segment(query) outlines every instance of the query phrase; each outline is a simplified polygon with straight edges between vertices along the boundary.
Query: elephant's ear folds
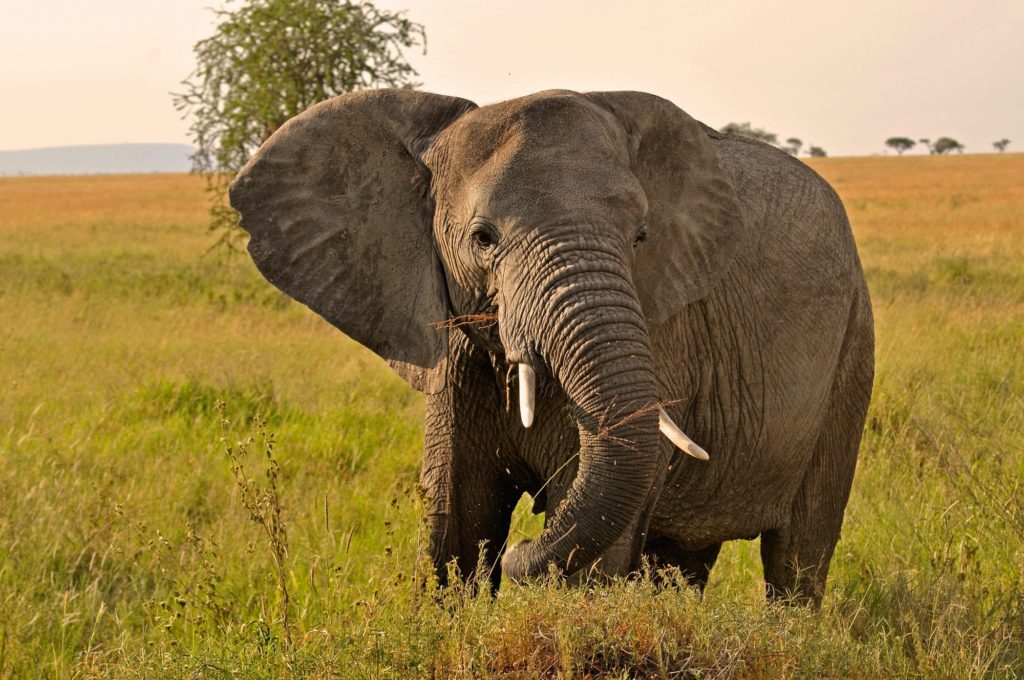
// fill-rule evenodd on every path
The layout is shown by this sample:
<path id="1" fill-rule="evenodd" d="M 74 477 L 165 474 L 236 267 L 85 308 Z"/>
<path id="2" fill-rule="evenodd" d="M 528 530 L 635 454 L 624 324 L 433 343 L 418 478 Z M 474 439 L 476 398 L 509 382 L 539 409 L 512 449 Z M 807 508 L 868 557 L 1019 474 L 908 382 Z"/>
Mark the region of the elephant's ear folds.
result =
<path id="1" fill-rule="evenodd" d="M 634 171 L 646 194 L 649 206 L 647 241 L 638 248 L 633 281 L 649 323 L 658 326 L 684 306 L 705 296 L 720 279 L 728 268 L 744 231 L 743 221 L 732 183 L 710 142 L 702 125 L 669 101 L 653 95 L 636 92 L 606 92 L 587 95 L 611 111 L 622 123 L 634 143 Z"/>
<path id="2" fill-rule="evenodd" d="M 248 249 L 259 270 L 278 288 L 314 310 L 335 326 L 382 357 L 415 388 L 433 393 L 443 386 L 447 335 L 433 325 L 447 318 L 447 293 L 432 237 L 432 208 L 425 188 L 429 180 L 417 157 L 441 130 L 474 105 L 466 100 L 406 90 L 374 90 L 343 95 L 312 107 L 285 124 L 267 140 L 234 181 L 230 191 L 230 203 L 241 215 L 241 225 L 251 236 Z"/>

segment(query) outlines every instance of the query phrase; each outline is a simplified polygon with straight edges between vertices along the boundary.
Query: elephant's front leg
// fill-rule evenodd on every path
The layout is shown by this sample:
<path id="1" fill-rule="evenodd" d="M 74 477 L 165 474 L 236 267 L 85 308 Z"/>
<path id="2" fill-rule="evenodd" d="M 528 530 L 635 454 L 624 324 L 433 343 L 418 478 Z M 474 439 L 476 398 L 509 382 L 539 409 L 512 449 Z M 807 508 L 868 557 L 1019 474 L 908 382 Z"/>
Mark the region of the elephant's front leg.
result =
<path id="1" fill-rule="evenodd" d="M 463 339 L 451 354 L 448 385 L 442 392 L 427 398 L 425 428 L 425 450 L 421 479 L 428 502 L 429 550 L 440 584 L 447 584 L 449 565 L 453 560 L 461 577 L 468 580 L 478 577 L 476 571 L 479 564 L 488 573 L 479 576 L 481 583 L 488 582 L 496 590 L 501 578 L 500 558 L 505 548 L 513 509 L 521 494 L 510 473 L 501 433 L 504 416 L 503 398 L 486 357 Z"/>

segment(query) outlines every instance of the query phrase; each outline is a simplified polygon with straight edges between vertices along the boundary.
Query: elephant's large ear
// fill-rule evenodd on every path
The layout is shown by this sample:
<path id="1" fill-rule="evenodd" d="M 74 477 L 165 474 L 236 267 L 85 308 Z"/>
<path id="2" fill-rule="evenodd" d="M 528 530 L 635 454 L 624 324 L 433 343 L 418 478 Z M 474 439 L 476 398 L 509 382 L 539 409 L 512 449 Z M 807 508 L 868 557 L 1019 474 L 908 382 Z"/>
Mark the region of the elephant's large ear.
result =
<path id="1" fill-rule="evenodd" d="M 371 90 L 340 96 L 316 105 L 286 123 L 266 141 L 233 182 L 230 192 L 231 205 L 241 214 L 241 225 L 251 236 L 248 249 L 259 270 L 278 288 L 314 310 L 336 327 L 383 358 L 415 388 L 432 394 L 443 386 L 448 335 L 433 325 L 447 318 L 448 304 L 443 272 L 434 247 L 428 173 L 418 158 L 438 133 L 475 105 L 467 100 L 407 90 Z"/>
<path id="2" fill-rule="evenodd" d="M 634 273 L 634 283 L 645 314 L 652 325 L 659 325 L 684 306 L 706 295 L 728 269 L 745 229 L 731 179 L 723 168 L 703 126 L 669 101 L 653 95 L 637 92 L 603 92 L 586 95 L 608 109 L 621 121 L 634 145 L 634 171 L 646 194 L 649 206 L 647 240 L 638 250 Z"/>

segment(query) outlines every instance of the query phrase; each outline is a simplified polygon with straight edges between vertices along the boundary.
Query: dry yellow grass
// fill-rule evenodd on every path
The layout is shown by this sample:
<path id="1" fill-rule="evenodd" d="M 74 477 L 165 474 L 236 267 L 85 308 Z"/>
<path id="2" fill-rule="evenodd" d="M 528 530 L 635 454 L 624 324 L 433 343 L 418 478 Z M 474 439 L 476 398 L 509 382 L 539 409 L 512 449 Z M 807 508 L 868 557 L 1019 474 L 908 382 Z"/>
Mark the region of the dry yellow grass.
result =
<path id="1" fill-rule="evenodd" d="M 843 199 L 868 265 L 914 266 L 933 249 L 941 249 L 946 255 L 1024 255 L 1021 229 L 1024 222 L 1024 154 L 973 155 L 812 159 L 808 163 L 832 184 Z"/>
<path id="2" fill-rule="evenodd" d="M 921 234 L 962 239 L 975 234 L 986 233 L 1019 236 L 1024 216 L 1024 154 L 980 154 L 968 155 L 809 159 L 808 163 L 835 187 L 844 200 L 859 238 L 889 238 L 902 235 L 893 231 L 895 226 L 909 235 Z"/>
<path id="3" fill-rule="evenodd" d="M 169 251 L 175 255 L 198 255 L 209 246 L 210 240 L 202 226 L 209 206 L 203 192 L 204 181 L 199 177 L 190 175 L 159 174 L 155 175 L 126 175 L 0 178 L 0 237 L 5 244 L 2 252 L 37 253 L 53 254 L 70 250 L 115 253 L 127 248 L 157 253 Z"/>

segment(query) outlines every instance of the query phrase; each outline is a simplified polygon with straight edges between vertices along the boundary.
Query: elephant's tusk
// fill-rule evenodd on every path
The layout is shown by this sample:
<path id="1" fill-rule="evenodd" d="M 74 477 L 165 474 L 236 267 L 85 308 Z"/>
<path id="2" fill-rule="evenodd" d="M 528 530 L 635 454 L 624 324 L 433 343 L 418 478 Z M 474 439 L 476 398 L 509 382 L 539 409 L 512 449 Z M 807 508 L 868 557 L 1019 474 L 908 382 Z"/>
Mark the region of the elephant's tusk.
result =
<path id="1" fill-rule="evenodd" d="M 659 415 L 659 430 L 677 447 L 687 454 L 697 459 L 704 461 L 710 460 L 707 452 L 688 437 L 672 420 L 663 408 L 659 407 L 658 411 Z"/>
<path id="2" fill-rule="evenodd" d="M 518 363 L 518 369 L 519 391 L 519 398 L 521 418 L 524 427 L 529 428 L 534 421 L 535 407 L 536 374 L 532 367 L 525 363 Z"/>

